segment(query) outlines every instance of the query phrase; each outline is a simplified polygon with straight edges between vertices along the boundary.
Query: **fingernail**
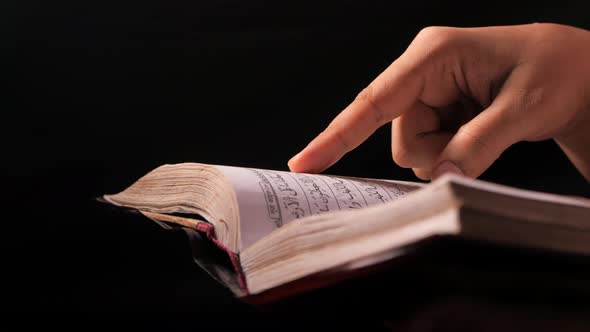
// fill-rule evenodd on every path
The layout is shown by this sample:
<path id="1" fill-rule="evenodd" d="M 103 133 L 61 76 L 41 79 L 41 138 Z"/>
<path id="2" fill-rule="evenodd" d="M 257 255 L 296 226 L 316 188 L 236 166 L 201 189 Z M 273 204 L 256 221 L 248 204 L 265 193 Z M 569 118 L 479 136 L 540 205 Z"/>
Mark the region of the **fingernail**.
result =
<path id="1" fill-rule="evenodd" d="M 464 175 L 460 168 L 459 168 L 453 163 L 449 161 L 444 161 L 437 166 L 432 173 L 432 179 L 435 179 L 443 175 L 448 173 L 460 175 Z"/>

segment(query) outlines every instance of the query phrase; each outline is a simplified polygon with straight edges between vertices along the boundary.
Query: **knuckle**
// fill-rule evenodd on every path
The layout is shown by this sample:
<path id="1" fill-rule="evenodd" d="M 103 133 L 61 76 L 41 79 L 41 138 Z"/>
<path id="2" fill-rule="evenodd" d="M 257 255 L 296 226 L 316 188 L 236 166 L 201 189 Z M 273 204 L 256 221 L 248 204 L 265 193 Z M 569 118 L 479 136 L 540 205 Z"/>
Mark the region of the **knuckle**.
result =
<path id="1" fill-rule="evenodd" d="M 513 93 L 511 100 L 506 103 L 506 107 L 503 111 L 503 120 L 506 125 L 517 126 L 519 127 L 522 133 L 526 132 L 529 128 L 533 128 L 530 125 L 530 116 L 536 113 L 537 109 L 542 109 L 542 105 L 546 102 L 547 91 L 543 88 L 523 88 L 521 89 L 514 89 L 512 93 Z"/>
<path id="2" fill-rule="evenodd" d="M 439 52 L 443 52 L 455 46 L 460 39 L 462 30 L 459 28 L 435 26 L 430 26 L 422 29 L 417 35 L 414 41 L 421 44 L 427 49 L 431 55 L 435 55 Z"/>
<path id="3" fill-rule="evenodd" d="M 458 130 L 455 136 L 456 136 L 465 141 L 469 145 L 471 145 L 471 151 L 475 151 L 479 154 L 485 155 L 487 160 L 488 159 L 494 160 L 501 153 L 493 144 L 489 144 L 488 140 L 485 135 L 480 134 L 482 131 L 473 123 L 469 123 L 461 126 Z"/>
<path id="4" fill-rule="evenodd" d="M 515 132 L 514 136 L 519 140 L 530 139 L 535 140 L 548 139 L 557 128 L 565 128 L 570 126 L 572 118 L 567 116 L 553 117 L 553 108 L 549 106 L 557 104 L 556 99 L 545 86 L 517 90 L 515 98 L 512 101 L 513 104 L 504 111 L 504 121 L 507 126 L 519 128 Z M 551 119 L 551 121 L 539 121 L 539 119 Z"/>
<path id="5" fill-rule="evenodd" d="M 535 22 L 530 25 L 531 27 L 530 31 L 532 36 L 538 38 L 543 38 L 546 40 L 547 36 L 552 37 L 556 35 L 558 37 L 562 37 L 562 33 L 567 30 L 569 30 L 568 26 L 555 23 L 539 22 Z"/>
<path id="6" fill-rule="evenodd" d="M 348 138 L 346 136 L 342 130 L 337 130 L 334 132 L 334 136 L 336 140 L 342 148 L 343 150 L 347 152 L 352 150 L 353 148 L 352 144 L 350 143 Z"/>
<path id="7" fill-rule="evenodd" d="M 534 108 L 542 103 L 547 93 L 544 88 L 538 87 L 539 88 L 524 89 L 519 92 L 520 108 L 521 110 L 525 110 Z"/>
<path id="8" fill-rule="evenodd" d="M 364 102 L 370 100 L 372 97 L 373 99 L 373 89 L 371 85 L 369 85 L 363 89 L 356 97 L 355 100 L 358 101 Z"/>
<path id="9" fill-rule="evenodd" d="M 350 142 L 350 140 L 347 136 L 344 130 L 339 126 L 335 124 L 330 124 L 327 128 L 318 135 L 318 137 L 322 137 L 323 139 L 328 141 L 339 146 L 339 150 L 346 152 L 350 151 L 354 148 Z"/>
<path id="10" fill-rule="evenodd" d="M 428 26 L 423 28 L 422 28 L 417 35 L 418 38 L 426 39 L 427 40 L 432 39 L 441 34 L 441 32 L 445 30 L 446 28 L 447 27 L 437 26 Z"/>
<path id="11" fill-rule="evenodd" d="M 377 125 L 381 125 L 387 122 L 385 115 L 382 109 L 378 105 L 376 101 L 374 90 L 374 86 L 370 84 L 366 87 L 359 93 L 355 99 L 356 102 L 364 103 L 369 106 L 369 110 L 374 117 L 374 120 Z"/>

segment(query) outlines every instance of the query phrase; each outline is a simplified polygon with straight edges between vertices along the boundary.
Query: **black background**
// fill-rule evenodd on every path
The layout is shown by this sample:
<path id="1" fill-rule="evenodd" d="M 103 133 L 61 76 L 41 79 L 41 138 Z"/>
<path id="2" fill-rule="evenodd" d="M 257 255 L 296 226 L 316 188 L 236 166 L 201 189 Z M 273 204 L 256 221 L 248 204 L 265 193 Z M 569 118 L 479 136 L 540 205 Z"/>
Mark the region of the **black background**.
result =
<path id="1" fill-rule="evenodd" d="M 192 263 L 184 235 L 166 231 L 138 216 L 120 215 L 92 201 L 98 195 L 119 191 L 146 172 L 162 164 L 188 161 L 283 169 L 288 159 L 302 148 L 379 73 L 402 52 L 418 31 L 428 25 L 473 26 L 543 22 L 555 22 L 590 28 L 589 7 L 584 1 L 489 2 L 425 1 L 301 1 L 288 3 L 277 1 L 146 1 L 5 1 L 1 2 L 2 122 L 3 241 L 5 301 L 15 311 L 60 312 L 60 324 L 82 317 L 88 322 L 119 322 L 120 317 L 142 317 L 131 326 L 199 329 L 204 319 L 222 319 L 221 327 L 239 326 L 231 319 L 250 315 L 245 327 L 273 326 L 266 315 L 235 300 Z M 510 148 L 481 178 L 502 183 L 563 194 L 590 196 L 588 185 L 552 141 L 536 143 L 520 143 Z M 389 126 L 385 127 L 330 169 L 328 173 L 416 180 L 411 171 L 397 167 L 390 157 Z"/>

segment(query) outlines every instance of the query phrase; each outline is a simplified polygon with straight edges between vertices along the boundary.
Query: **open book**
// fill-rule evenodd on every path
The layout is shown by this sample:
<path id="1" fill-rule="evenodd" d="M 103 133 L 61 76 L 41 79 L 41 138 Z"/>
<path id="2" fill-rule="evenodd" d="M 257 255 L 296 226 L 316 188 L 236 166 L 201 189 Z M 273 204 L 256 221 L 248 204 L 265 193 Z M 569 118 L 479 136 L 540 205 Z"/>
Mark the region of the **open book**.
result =
<path id="1" fill-rule="evenodd" d="M 454 236 L 512 245 L 586 255 L 590 253 L 590 203 L 586 199 L 534 192 L 456 176 L 445 176 L 428 184 L 412 182 L 310 174 L 194 163 L 180 163 L 156 168 L 119 193 L 103 196 L 107 202 L 137 211 L 165 226 L 174 225 L 186 230 L 193 242 L 195 260 L 239 297 L 263 294 L 308 278 L 343 275 L 394 259 L 415 243 L 437 236 Z M 220 258 L 211 247 L 224 254 Z M 228 265 L 221 263 L 226 257 Z"/>

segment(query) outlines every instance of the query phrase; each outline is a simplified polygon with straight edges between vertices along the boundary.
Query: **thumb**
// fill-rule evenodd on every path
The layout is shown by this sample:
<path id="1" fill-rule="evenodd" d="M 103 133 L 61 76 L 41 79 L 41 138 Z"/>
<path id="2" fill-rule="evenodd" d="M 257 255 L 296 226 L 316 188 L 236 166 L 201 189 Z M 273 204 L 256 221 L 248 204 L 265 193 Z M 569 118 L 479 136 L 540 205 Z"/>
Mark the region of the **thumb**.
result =
<path id="1" fill-rule="evenodd" d="M 507 148 L 520 140 L 525 129 L 522 125 L 521 116 L 523 112 L 519 112 L 517 99 L 505 94 L 499 96 L 489 107 L 470 121 L 463 125 L 451 139 L 433 165 L 432 179 L 435 179 L 446 173 L 454 173 L 473 178 L 477 178 L 494 163 Z"/>

